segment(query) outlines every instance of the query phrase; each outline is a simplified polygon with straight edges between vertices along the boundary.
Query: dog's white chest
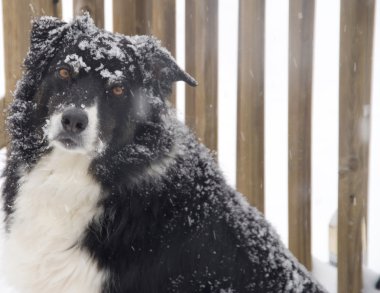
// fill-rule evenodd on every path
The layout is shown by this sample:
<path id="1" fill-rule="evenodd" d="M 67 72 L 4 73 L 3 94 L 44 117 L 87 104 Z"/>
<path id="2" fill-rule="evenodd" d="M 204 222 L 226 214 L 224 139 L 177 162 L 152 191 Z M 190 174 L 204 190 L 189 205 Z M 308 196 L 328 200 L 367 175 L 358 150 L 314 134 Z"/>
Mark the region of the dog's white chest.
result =
<path id="1" fill-rule="evenodd" d="M 99 215 L 100 211 L 97 205 L 100 193 L 100 187 L 87 173 L 90 160 L 83 155 L 73 154 L 59 150 L 54 150 L 51 154 L 42 159 L 33 170 L 22 178 L 20 189 L 15 202 L 15 211 L 12 219 L 10 231 L 6 244 L 5 256 L 7 274 L 10 281 L 24 292 L 100 292 L 103 274 L 85 250 L 80 249 L 78 243 L 89 223 Z"/>

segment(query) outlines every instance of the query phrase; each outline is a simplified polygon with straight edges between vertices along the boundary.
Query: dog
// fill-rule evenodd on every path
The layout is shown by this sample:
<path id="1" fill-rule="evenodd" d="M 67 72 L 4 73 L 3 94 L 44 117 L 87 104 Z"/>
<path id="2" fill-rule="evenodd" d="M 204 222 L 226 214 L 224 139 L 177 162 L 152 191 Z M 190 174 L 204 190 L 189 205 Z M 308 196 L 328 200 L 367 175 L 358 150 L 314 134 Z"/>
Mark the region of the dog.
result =
<path id="1" fill-rule="evenodd" d="M 4 177 L 3 195 L 6 233 L 5 255 L 6 273 L 9 282 L 22 292 L 105 292 L 109 293 L 214 292 L 222 293 L 267 292 L 326 292 L 284 246 L 275 232 L 259 212 L 248 204 L 243 196 L 227 185 L 209 150 L 201 144 L 190 130 L 176 119 L 167 100 L 174 82 L 183 81 L 192 86 L 196 86 L 196 80 L 180 68 L 170 54 L 153 36 L 127 36 L 111 33 L 97 28 L 87 13 L 68 23 L 52 17 L 43 17 L 34 21 L 32 25 L 30 49 L 24 63 L 25 71 L 15 91 L 7 122 L 11 142 Z"/>

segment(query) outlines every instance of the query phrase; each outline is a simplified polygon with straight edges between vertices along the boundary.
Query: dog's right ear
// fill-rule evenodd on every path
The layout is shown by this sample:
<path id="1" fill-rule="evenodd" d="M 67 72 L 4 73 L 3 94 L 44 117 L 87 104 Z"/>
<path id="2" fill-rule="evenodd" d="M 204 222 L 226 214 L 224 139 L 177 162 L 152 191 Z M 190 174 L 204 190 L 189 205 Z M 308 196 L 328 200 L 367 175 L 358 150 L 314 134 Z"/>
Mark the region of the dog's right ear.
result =
<path id="1" fill-rule="evenodd" d="M 32 23 L 31 36 L 31 48 L 39 47 L 47 41 L 57 38 L 62 32 L 64 27 L 67 23 L 57 18 L 48 16 L 44 16 L 39 18 L 34 19 Z"/>
<path id="2" fill-rule="evenodd" d="M 55 54 L 60 47 L 59 43 L 64 35 L 68 24 L 55 17 L 43 16 L 44 17 L 37 18 L 33 20 L 32 25 L 30 41 L 30 49 L 26 58 L 24 62 L 24 66 L 38 75 L 42 73 L 45 69 L 45 66 L 48 62 Z"/>

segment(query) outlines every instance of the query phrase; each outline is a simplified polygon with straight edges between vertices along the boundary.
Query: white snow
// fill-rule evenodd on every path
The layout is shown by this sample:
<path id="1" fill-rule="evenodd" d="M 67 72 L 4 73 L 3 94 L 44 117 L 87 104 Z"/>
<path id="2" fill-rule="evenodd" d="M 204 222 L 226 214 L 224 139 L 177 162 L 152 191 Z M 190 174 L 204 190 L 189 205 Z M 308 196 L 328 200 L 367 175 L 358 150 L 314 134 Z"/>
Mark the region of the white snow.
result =
<path id="1" fill-rule="evenodd" d="M 313 274 L 321 283 L 328 291 L 330 293 L 337 293 L 337 268 L 327 263 L 321 261 L 315 258 L 313 260 Z M 367 268 L 363 268 L 363 283 L 364 287 L 363 289 L 363 293 L 379 293 L 380 291 L 375 289 L 375 284 L 379 277 L 379 274 Z"/>
<path id="2" fill-rule="evenodd" d="M 71 65 L 75 73 L 78 74 L 80 70 L 80 69 L 84 69 L 87 73 L 88 72 L 91 70 L 91 67 L 89 66 L 84 62 L 82 57 L 77 55 L 78 54 L 70 54 L 68 55 L 67 55 L 64 61 L 66 64 Z"/>
<path id="3" fill-rule="evenodd" d="M 102 42 L 108 42 L 104 39 L 107 34 L 105 33 L 100 33 L 90 37 L 92 39 L 85 39 L 79 42 L 78 47 L 80 50 L 84 51 L 89 49 L 94 59 L 95 60 L 116 58 L 122 61 L 126 59 L 126 55 L 119 47 L 115 45 L 115 40 L 121 41 L 122 37 L 121 35 L 113 35 L 113 40 L 108 41 L 109 48 L 106 49 L 104 46 L 100 47 L 99 42 L 102 38 Z"/>
<path id="4" fill-rule="evenodd" d="M 121 70 L 116 70 L 113 72 L 111 72 L 107 69 L 103 69 L 100 71 L 100 75 L 105 79 L 107 79 L 110 84 L 114 82 L 123 78 L 124 76 Z"/>
<path id="5" fill-rule="evenodd" d="M 102 63 L 98 66 L 100 67 L 95 68 L 95 71 L 99 71 L 103 69 L 104 68 L 104 64 Z"/>

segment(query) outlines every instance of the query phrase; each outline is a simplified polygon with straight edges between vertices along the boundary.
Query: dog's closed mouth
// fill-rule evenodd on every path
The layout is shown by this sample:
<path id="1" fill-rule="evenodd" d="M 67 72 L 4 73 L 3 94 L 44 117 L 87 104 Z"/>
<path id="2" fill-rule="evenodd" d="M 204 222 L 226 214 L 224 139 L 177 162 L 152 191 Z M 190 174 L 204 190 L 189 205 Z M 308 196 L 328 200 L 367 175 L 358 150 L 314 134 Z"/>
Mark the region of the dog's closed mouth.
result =
<path id="1" fill-rule="evenodd" d="M 65 148 L 69 149 L 73 149 L 77 148 L 82 147 L 81 139 L 73 137 L 64 135 L 60 135 L 56 138 L 56 142 L 57 141 L 62 144 Z"/>

